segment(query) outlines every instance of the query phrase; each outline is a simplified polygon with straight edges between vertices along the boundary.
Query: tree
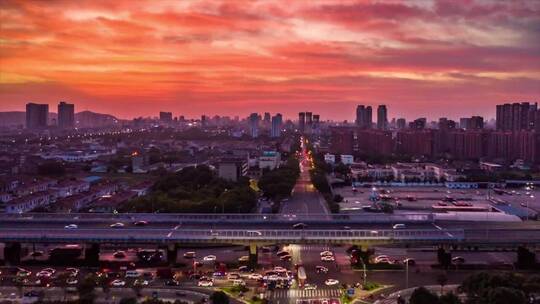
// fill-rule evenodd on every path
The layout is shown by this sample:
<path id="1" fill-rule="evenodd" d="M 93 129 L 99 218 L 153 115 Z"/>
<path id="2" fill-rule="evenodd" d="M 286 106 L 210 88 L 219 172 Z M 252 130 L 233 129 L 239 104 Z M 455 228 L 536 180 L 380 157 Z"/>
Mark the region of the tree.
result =
<path id="1" fill-rule="evenodd" d="M 64 301 L 66 297 L 66 289 L 67 287 L 66 282 L 69 277 L 70 279 L 71 274 L 68 272 L 62 272 L 60 273 L 59 273 L 55 280 L 56 280 L 57 286 L 60 286 L 58 287 L 62 288 L 63 296 Z"/>
<path id="2" fill-rule="evenodd" d="M 462 304 L 462 303 L 458 296 L 457 297 L 454 293 L 450 292 L 441 296 L 439 299 L 439 304 Z"/>
<path id="3" fill-rule="evenodd" d="M 431 292 L 424 287 L 419 287 L 414 290 L 409 300 L 409 304 L 437 304 L 439 303 L 439 299 L 437 295 Z"/>
<path id="4" fill-rule="evenodd" d="M 224 292 L 220 291 L 217 291 L 213 293 L 212 294 L 210 297 L 212 304 L 229 304 L 229 297 Z"/>
<path id="5" fill-rule="evenodd" d="M 14 280 L 14 284 L 17 289 L 18 292 L 20 297 L 24 296 L 23 295 L 24 282 L 22 278 L 18 277 Z"/>
<path id="6" fill-rule="evenodd" d="M 50 161 L 43 163 L 38 166 L 38 174 L 48 176 L 60 176 L 65 174 L 65 167 L 61 162 L 53 161 Z"/>
<path id="7" fill-rule="evenodd" d="M 122 298 L 119 303 L 120 304 L 137 304 L 137 299 L 135 298 Z"/>
<path id="8" fill-rule="evenodd" d="M 97 278 L 97 285 L 101 287 L 103 292 L 105 295 L 107 301 L 109 298 L 109 294 L 111 289 L 110 284 L 110 280 L 105 276 L 101 276 Z"/>
<path id="9" fill-rule="evenodd" d="M 496 287 L 498 288 L 491 289 L 487 292 L 486 296 L 481 299 L 478 303 L 485 304 L 506 304 L 510 303 L 515 304 L 525 304 L 527 300 L 526 299 L 525 294 L 521 291 L 513 288 L 503 287 Z"/>
<path id="10" fill-rule="evenodd" d="M 95 275 L 91 274 L 88 274 L 79 284 L 77 287 L 79 295 L 79 302 L 82 304 L 91 304 L 94 302 L 95 296 L 94 292 L 96 285 L 96 279 Z"/>
<path id="11" fill-rule="evenodd" d="M 444 273 L 442 273 L 437 276 L 437 281 L 440 286 L 441 286 L 441 290 L 440 294 L 442 295 L 444 292 L 443 290 L 445 285 L 447 284 L 448 280 L 448 278 L 446 274 Z"/>

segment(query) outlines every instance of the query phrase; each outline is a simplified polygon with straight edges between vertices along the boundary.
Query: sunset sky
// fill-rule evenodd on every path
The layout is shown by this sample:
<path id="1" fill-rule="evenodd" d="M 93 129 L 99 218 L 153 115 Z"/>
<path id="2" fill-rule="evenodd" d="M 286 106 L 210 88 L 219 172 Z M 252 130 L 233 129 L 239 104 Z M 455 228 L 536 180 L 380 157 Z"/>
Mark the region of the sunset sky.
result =
<path id="1" fill-rule="evenodd" d="M 160 110 L 172 111 L 175 115 L 198 116 L 202 113 L 245 116 L 252 112 L 279 112 L 293 118 L 300 109 L 321 113 L 321 119 L 353 119 L 356 104 L 388 104 L 389 117 L 457 117 L 476 114 L 494 117 L 495 104 L 510 101 L 540 101 L 540 1 L 324 1 L 301 0 L 221 1 L 156 0 L 152 1 L 119 0 L 97 1 L 18 1 L 0 0 L 0 111 L 23 110 L 27 101 L 50 103 L 54 112 L 58 101 L 65 100 L 76 104 L 76 111 L 89 110 L 130 118 L 137 116 L 156 116 Z"/>

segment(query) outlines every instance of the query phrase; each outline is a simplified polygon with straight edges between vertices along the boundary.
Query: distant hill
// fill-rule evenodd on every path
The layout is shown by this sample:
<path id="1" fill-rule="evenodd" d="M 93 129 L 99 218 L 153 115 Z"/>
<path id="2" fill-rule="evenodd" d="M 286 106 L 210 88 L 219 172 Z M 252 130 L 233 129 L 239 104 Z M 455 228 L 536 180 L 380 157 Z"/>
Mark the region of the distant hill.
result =
<path id="1" fill-rule="evenodd" d="M 75 114 L 76 126 L 81 128 L 90 127 L 99 127 L 112 125 L 117 123 L 119 120 L 115 117 L 111 115 L 92 112 L 90 111 L 83 111 Z M 13 126 L 24 126 L 26 122 L 26 113 L 22 111 L 13 111 L 9 112 L 0 112 L 0 127 Z M 56 120 L 57 118 L 57 113 L 49 113 L 49 124 L 53 119 Z"/>

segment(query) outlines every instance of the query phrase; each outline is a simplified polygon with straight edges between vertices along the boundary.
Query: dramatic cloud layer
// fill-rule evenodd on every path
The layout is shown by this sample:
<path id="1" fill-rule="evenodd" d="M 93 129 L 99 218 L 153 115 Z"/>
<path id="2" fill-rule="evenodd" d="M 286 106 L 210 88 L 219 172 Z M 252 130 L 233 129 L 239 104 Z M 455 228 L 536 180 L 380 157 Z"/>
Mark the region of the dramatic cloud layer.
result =
<path id="1" fill-rule="evenodd" d="M 76 103 L 78 110 L 87 109 L 112 113 L 122 117 L 154 115 L 160 110 L 171 110 L 177 115 L 223 114 L 244 115 L 254 111 L 280 112 L 293 117 L 298 110 L 308 109 L 321 113 L 323 118 L 351 119 L 356 103 L 389 104 L 390 117 L 443 116 L 455 117 L 471 114 L 493 115 L 495 103 L 507 101 L 537 101 L 540 91 L 540 1 L 337 1 L 174 1 L 170 0 L 152 1 L 117 0 L 113 1 L 6 1 L 0 1 L 0 110 L 22 109 L 27 100 L 55 104 L 61 99 Z"/>

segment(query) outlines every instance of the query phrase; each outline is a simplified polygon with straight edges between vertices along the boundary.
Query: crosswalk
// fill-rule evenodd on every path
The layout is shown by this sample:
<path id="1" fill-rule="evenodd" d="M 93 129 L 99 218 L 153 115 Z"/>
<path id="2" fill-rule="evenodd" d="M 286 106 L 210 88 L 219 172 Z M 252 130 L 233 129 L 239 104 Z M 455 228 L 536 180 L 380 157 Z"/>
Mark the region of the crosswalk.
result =
<path id="1" fill-rule="evenodd" d="M 339 298 L 341 295 L 341 290 L 337 289 L 317 289 L 313 290 L 293 289 L 278 289 L 271 291 L 266 291 L 265 298 L 270 299 L 289 298 Z"/>

